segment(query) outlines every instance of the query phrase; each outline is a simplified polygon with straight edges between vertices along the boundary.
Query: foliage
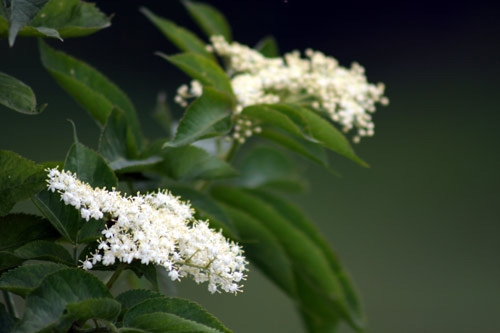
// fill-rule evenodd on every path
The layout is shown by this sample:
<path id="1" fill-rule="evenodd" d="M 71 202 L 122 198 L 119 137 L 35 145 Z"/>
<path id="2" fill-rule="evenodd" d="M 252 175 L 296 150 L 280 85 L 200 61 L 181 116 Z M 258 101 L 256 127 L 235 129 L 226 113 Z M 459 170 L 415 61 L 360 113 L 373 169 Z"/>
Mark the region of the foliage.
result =
<path id="1" fill-rule="evenodd" d="M 193 32 L 142 7 L 141 12 L 183 53 L 160 56 L 201 84 L 202 94 L 185 109 L 173 136 L 170 111 L 160 105 L 157 114 L 166 129 L 165 139 L 150 144 L 140 126 L 134 105 L 124 92 L 100 72 L 83 61 L 56 49 L 41 39 L 38 43 L 42 65 L 59 84 L 95 121 L 101 132 L 97 150 L 87 147 L 78 140 L 75 127 L 74 141 L 59 168 L 73 172 L 92 187 L 121 188 L 128 186 L 131 193 L 138 184 L 145 190 L 154 190 L 167 181 L 173 193 L 191 202 L 199 218 L 207 219 L 211 226 L 242 245 L 248 258 L 294 302 L 309 332 L 335 331 L 341 321 L 358 331 L 365 329 L 362 309 L 351 280 L 335 254 L 316 228 L 282 193 L 302 191 L 308 185 L 296 168 L 295 153 L 331 171 L 326 151 L 333 151 L 363 166 L 368 165 L 356 155 L 348 140 L 325 116 L 300 103 L 269 103 L 248 106 L 235 113 L 237 103 L 228 68 L 206 47 L 207 43 Z M 190 331 L 203 332 L 230 332 L 228 328 L 199 305 L 188 300 L 168 297 L 157 292 L 157 267 L 138 261 L 108 265 L 95 265 L 93 270 L 113 271 L 106 284 L 98 277 L 81 269 L 82 262 L 94 251 L 107 221 L 85 220 L 77 210 L 61 201 L 59 193 L 48 191 L 46 184 L 46 167 L 55 167 L 54 163 L 35 163 L 11 151 L 0 151 L 0 288 L 3 292 L 6 307 L 0 307 L 1 332 L 75 331 L 146 332 Z M 75 0 L 0 0 L 0 33 L 12 47 L 16 38 L 34 36 L 60 39 L 88 35 L 110 25 L 110 19 L 92 4 Z M 0 104 L 19 113 L 35 115 L 43 110 L 30 87 L 10 75 L 0 72 Z M 231 42 L 232 32 L 227 20 L 218 10 L 204 3 L 183 1 L 188 13 L 208 37 L 219 35 Z M 133 289 L 114 297 L 110 290 L 123 270 L 129 270 L 139 277 L 144 276 L 151 282 L 151 290 Z M 247 120 L 259 125 L 257 145 L 240 151 L 242 143 L 228 135 Z M 276 40 L 269 35 L 255 47 L 266 57 L 279 57 Z M 40 212 L 38 216 L 11 212 L 16 203 L 30 198 Z M 25 300 L 25 312 L 18 317 L 9 294 L 16 294 Z M 247 153 L 235 162 L 234 155 Z"/>

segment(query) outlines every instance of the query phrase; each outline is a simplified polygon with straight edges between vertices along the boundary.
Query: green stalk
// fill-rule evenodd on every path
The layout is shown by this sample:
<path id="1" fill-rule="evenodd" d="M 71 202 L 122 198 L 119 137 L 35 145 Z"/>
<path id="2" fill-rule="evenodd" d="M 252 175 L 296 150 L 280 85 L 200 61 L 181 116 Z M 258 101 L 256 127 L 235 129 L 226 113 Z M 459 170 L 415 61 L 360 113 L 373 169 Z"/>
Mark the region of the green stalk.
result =
<path id="1" fill-rule="evenodd" d="M 113 285 L 119 277 L 121 273 L 122 273 L 126 266 L 126 264 L 122 263 L 121 263 L 113 274 L 110 278 L 106 284 L 107 289 L 109 290 L 111 289 Z"/>
<path id="2" fill-rule="evenodd" d="M 9 292 L 3 291 L 2 292 L 6 305 L 8 313 L 14 317 L 18 318 L 17 317 L 17 313 L 13 302 L 11 296 Z"/>

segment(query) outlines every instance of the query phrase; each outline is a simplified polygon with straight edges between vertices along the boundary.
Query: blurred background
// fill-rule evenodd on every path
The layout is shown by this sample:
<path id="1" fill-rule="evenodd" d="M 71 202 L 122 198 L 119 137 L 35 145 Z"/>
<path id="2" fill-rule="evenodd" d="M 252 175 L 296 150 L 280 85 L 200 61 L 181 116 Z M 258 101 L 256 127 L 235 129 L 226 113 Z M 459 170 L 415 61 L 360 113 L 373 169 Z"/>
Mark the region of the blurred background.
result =
<path id="1" fill-rule="evenodd" d="M 378 108 L 375 118 L 376 134 L 355 147 L 359 155 L 372 165 L 366 169 L 332 155 L 332 164 L 343 175 L 339 179 L 304 161 L 303 173 L 311 182 L 308 193 L 292 195 L 293 199 L 317 225 L 350 271 L 362 297 L 371 332 L 500 332 L 500 279 L 499 156 L 500 36 L 499 7 L 492 2 L 428 1 L 374 1 L 338 2 L 314 0 L 208 1 L 226 14 L 232 26 L 235 40 L 252 46 L 265 35 L 275 35 L 282 52 L 311 47 L 334 56 L 346 67 L 354 60 L 365 66 L 369 82 L 385 82 L 391 106 Z M 163 134 L 151 116 L 157 93 L 165 90 L 171 103 L 178 85 L 188 80 L 182 73 L 153 53 L 157 51 L 172 53 L 178 52 L 137 10 L 144 5 L 154 12 L 198 32 L 179 1 L 131 1 L 101 0 L 96 3 L 106 14 L 114 14 L 112 26 L 92 36 L 50 43 L 96 67 L 127 92 L 135 104 L 145 132 L 152 140 Z M 66 119 L 75 120 L 80 141 L 92 147 L 97 147 L 98 128 L 85 111 L 64 92 L 41 66 L 35 40 L 19 38 L 11 50 L 5 40 L 0 41 L 0 70 L 19 78 L 34 89 L 39 103 L 48 103 L 48 108 L 40 116 L 26 116 L 4 109 L 0 110 L 0 149 L 13 150 L 36 161 L 63 159 L 72 142 L 72 129 Z M 242 295 L 210 295 L 205 288 L 187 280 L 177 285 L 177 295 L 197 300 L 236 332 L 303 332 L 301 322 L 287 298 L 254 268 L 250 272 Z M 181 110 L 173 106 L 177 116 Z"/>

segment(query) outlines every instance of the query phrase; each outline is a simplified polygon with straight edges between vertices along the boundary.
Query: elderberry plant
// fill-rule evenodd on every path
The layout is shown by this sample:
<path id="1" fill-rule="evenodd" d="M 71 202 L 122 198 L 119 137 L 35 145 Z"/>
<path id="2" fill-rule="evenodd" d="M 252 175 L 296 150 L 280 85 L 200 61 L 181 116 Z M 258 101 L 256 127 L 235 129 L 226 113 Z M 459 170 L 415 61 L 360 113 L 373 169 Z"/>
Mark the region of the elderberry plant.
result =
<path id="1" fill-rule="evenodd" d="M 11 48 L 17 37 L 39 37 L 39 51 L 42 64 L 50 74 L 93 118 L 100 130 L 99 146 L 92 149 L 79 142 L 74 124 L 74 139 L 64 161 L 35 163 L 10 151 L 0 151 L 0 286 L 4 301 L 0 306 L 0 332 L 230 332 L 228 328 L 195 302 L 162 294 L 158 286 L 159 277 L 177 281 L 189 276 L 197 283 L 206 283 L 209 293 L 226 292 L 236 294 L 244 290 L 244 280 L 253 278 L 247 264 L 252 263 L 291 299 L 309 332 L 335 332 L 342 321 L 358 332 L 365 328 L 361 305 L 350 278 L 326 241 L 305 215 L 278 193 L 301 189 L 301 182 L 295 179 L 292 160 L 294 153 L 331 171 L 326 152 L 330 150 L 366 167 L 343 134 L 353 130 L 352 142 L 374 135 L 373 113 L 378 103 L 384 105 L 388 103 L 383 84 L 368 83 L 362 66 L 341 67 L 335 59 L 318 51 L 306 50 L 304 59 L 298 51 L 280 56 L 274 38 L 264 38 L 254 49 L 233 41 L 229 23 L 219 11 L 204 3 L 184 1 L 185 8 L 207 36 L 207 42 L 183 27 L 144 8 L 140 10 L 182 53 L 172 55 L 158 54 L 190 77 L 192 82 L 178 87 L 174 101 L 185 110 L 172 135 L 173 124 L 166 108 L 159 108 L 158 115 L 167 130 L 163 139 L 150 142 L 141 129 L 135 107 L 125 93 L 98 71 L 84 62 L 52 47 L 43 38 L 61 39 L 84 36 L 110 26 L 110 19 L 92 4 L 77 0 L 0 0 L 0 37 L 6 37 Z M 42 112 L 46 105 L 39 105 L 31 88 L 9 74 L 0 72 L 0 104 L 15 111 L 33 115 Z M 130 289 L 120 293 L 112 288 L 123 272 L 146 278 L 149 289 Z M 11 213 L 15 204 L 29 198 L 40 214 Z M 11 294 L 21 296 L 24 312 L 18 313 Z M 242 163 L 235 163 L 233 158 L 238 154 Z"/>

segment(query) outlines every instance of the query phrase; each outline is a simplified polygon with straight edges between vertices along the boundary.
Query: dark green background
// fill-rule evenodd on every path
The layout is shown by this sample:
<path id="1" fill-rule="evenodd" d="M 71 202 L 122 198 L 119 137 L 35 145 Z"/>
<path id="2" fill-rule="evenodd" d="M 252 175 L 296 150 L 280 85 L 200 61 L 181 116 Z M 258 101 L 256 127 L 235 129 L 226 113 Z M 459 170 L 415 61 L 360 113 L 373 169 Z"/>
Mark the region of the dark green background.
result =
<path id="1" fill-rule="evenodd" d="M 357 151 L 373 167 L 364 169 L 332 155 L 332 161 L 343 177 L 337 178 L 306 162 L 303 173 L 311 180 L 310 192 L 292 197 L 316 223 L 350 270 L 363 298 L 371 332 L 500 332 L 500 230 L 498 213 L 499 199 L 499 76 L 500 72 L 498 8 L 484 1 L 470 4 L 448 1 L 338 3 L 327 1 L 211 1 L 226 13 L 233 27 L 236 40 L 251 45 L 266 34 L 275 34 L 284 51 L 311 47 L 335 56 L 345 66 L 356 60 L 366 67 L 369 81 L 386 83 L 390 106 L 378 109 L 375 117 L 376 135 L 357 146 Z M 98 1 L 98 5 L 108 14 L 115 13 L 112 27 L 90 37 L 50 43 L 92 64 L 107 75 L 132 97 L 148 137 L 155 138 L 162 133 L 150 116 L 157 92 L 164 90 L 172 97 L 177 86 L 187 80 L 177 70 L 152 53 L 157 50 L 173 54 L 174 48 L 136 11 L 140 5 L 147 6 L 158 14 L 195 29 L 180 5 L 173 1 Z M 91 146 L 96 147 L 98 128 L 84 111 L 65 94 L 42 68 L 37 55 L 36 41 L 18 38 L 14 48 L 9 49 L 4 39 L 0 46 L 0 70 L 19 78 L 32 87 L 41 103 L 49 102 L 48 108 L 39 116 L 26 116 L 0 108 L 0 149 L 10 149 L 37 161 L 62 160 L 73 139 L 67 117 L 76 122 L 80 140 Z M 210 295 L 206 289 L 187 280 L 178 285 L 178 295 L 198 300 L 236 332 L 301 332 L 301 325 L 291 303 L 256 270 L 252 268 L 242 295 Z"/>

